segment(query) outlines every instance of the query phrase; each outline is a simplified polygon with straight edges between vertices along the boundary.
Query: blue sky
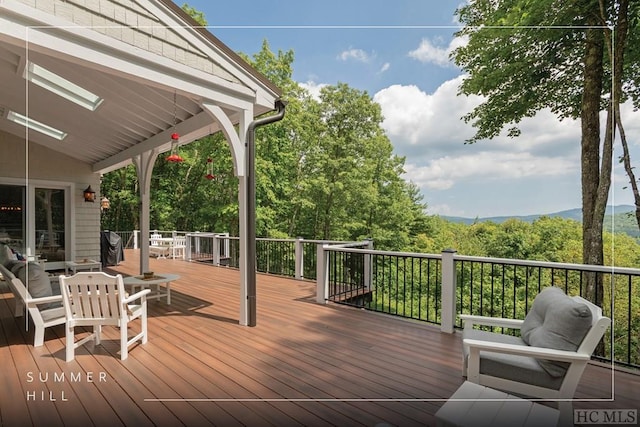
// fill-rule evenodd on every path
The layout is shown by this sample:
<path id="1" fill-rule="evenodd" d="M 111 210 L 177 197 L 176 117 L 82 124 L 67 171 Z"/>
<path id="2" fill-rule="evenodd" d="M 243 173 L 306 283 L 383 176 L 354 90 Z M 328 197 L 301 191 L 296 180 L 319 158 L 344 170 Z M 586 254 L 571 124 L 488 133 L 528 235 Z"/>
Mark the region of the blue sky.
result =
<path id="1" fill-rule="evenodd" d="M 187 3 L 204 13 L 212 33 L 232 49 L 251 55 L 259 51 L 263 40 L 267 39 L 273 51 L 294 50 L 294 79 L 314 93 L 323 86 L 344 82 L 357 89 L 366 91 L 381 105 L 385 119 L 383 126 L 398 155 L 406 156 L 406 178 L 418 185 L 428 206 L 427 213 L 471 217 L 549 213 L 581 206 L 580 175 L 580 123 L 568 121 L 559 122 L 551 113 L 543 112 L 521 124 L 522 136 L 515 140 L 501 137 L 467 146 L 463 142 L 473 134 L 473 129 L 459 119 L 480 102 L 480 98 L 456 96 L 463 73 L 447 60 L 448 52 L 462 41 L 453 38 L 457 27 L 454 11 L 464 0 L 352 0 L 313 2 L 295 0 L 215 2 L 208 0 L 192 0 Z M 633 204 L 624 171 L 618 166 L 614 173 L 610 204 Z M 640 116 L 628 106 L 623 106 L 623 116 L 629 141 L 640 140 Z M 632 147 L 632 159 L 640 159 L 640 150 L 636 143 Z M 617 144 L 615 157 L 621 150 Z"/>

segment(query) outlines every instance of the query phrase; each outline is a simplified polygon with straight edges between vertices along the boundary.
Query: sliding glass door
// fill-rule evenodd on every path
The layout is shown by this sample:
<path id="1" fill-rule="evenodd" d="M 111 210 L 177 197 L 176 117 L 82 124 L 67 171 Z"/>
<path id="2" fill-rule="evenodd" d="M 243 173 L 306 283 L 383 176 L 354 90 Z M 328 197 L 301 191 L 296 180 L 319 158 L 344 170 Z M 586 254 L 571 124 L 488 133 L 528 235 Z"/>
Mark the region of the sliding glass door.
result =
<path id="1" fill-rule="evenodd" d="M 70 186 L 50 184 L 38 182 L 27 186 L 16 183 L 9 183 L 1 182 L 0 187 L 0 241 L 9 245 L 15 250 L 29 259 L 44 261 L 47 269 L 59 269 L 64 268 L 64 261 L 70 258 L 70 237 L 69 233 L 70 215 L 69 203 L 70 191 Z"/>
<path id="2" fill-rule="evenodd" d="M 35 190 L 35 222 L 36 254 L 42 258 L 46 259 L 48 263 L 63 262 L 67 259 L 66 254 L 65 223 L 65 189 L 41 188 L 37 187 Z"/>
<path id="3" fill-rule="evenodd" d="M 26 192 L 24 186 L 6 185 L 0 184 L 0 242 L 4 243 L 21 253 L 25 253 L 26 245 L 26 223 L 25 208 Z"/>

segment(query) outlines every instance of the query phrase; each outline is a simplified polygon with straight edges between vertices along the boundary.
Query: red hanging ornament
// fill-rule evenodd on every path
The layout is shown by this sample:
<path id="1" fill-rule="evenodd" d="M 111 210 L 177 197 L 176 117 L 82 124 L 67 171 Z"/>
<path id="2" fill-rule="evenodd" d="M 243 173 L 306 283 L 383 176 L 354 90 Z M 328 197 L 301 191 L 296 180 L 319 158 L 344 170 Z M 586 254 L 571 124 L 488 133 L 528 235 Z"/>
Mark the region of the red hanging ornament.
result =
<path id="1" fill-rule="evenodd" d="M 210 181 L 214 179 L 215 179 L 215 175 L 213 173 L 213 167 L 212 160 L 213 159 L 209 158 L 207 160 L 207 173 L 205 176 L 206 179 Z"/>

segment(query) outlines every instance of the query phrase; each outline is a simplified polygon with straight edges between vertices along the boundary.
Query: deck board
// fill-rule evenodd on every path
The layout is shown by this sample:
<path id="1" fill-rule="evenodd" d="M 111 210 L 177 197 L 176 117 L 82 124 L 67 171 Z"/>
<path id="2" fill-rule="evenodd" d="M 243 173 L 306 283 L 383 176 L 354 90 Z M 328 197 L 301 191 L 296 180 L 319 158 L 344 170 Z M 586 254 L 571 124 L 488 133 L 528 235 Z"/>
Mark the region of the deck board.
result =
<path id="1" fill-rule="evenodd" d="M 442 334 L 436 326 L 332 304 L 316 304 L 314 283 L 267 275 L 257 275 L 257 327 L 239 326 L 239 272 L 234 269 L 168 259 L 150 259 L 150 268 L 158 274 L 172 272 L 182 277 L 172 284 L 172 305 L 164 299 L 149 301 L 149 343 L 133 347 L 126 362 L 119 359 L 119 334 L 115 328 L 103 328 L 103 345 L 77 348 L 75 361 L 65 363 L 64 325 L 46 330 L 44 347 L 33 348 L 33 331 L 24 331 L 24 319 L 12 317 L 13 296 L 4 283 L 0 282 L 0 359 L 5 363 L 0 381 L 0 425 L 156 426 L 207 425 L 234 426 L 316 426 L 435 425 L 434 413 L 462 383 L 460 334 Z M 575 401 L 575 408 L 639 408 L 638 388 L 640 376 L 617 371 L 612 379 L 609 368 L 589 365 L 575 397 L 602 401 Z M 138 254 L 127 250 L 126 261 L 108 271 L 138 275 Z M 45 401 L 26 401 L 26 391 L 45 392 Z M 65 382 L 52 382 L 51 375 L 65 373 Z M 72 373 L 84 375 L 81 382 L 68 381 Z M 86 372 L 93 372 L 95 382 L 86 382 Z M 37 381 L 38 374 L 49 374 L 47 382 Z M 105 373 L 107 382 L 97 382 L 97 374 Z M 29 371 L 37 377 L 33 383 L 26 381 Z M 609 399 L 613 380 L 617 398 Z M 49 392 L 59 399 L 50 402 Z M 59 401 L 63 391 L 67 401 Z M 132 332 L 139 326 L 134 322 Z"/>

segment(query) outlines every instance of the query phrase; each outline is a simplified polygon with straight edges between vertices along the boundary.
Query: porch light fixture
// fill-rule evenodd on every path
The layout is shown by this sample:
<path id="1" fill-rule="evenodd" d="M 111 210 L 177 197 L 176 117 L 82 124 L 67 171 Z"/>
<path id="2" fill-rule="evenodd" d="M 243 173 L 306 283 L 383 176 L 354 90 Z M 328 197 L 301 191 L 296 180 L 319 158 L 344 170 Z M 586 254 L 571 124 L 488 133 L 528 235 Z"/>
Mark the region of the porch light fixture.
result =
<path id="1" fill-rule="evenodd" d="M 95 94 L 48 70 L 30 61 L 25 69 L 24 78 L 29 81 L 62 97 L 91 111 L 95 111 L 102 102 L 102 98 Z"/>
<path id="2" fill-rule="evenodd" d="M 64 139 L 67 135 L 67 133 L 35 120 L 27 117 L 19 113 L 10 110 L 7 114 L 7 119 L 17 124 L 27 127 L 27 128 L 38 132 L 60 141 Z"/>
<path id="3" fill-rule="evenodd" d="M 89 185 L 83 192 L 84 201 L 93 203 L 95 200 L 95 191 L 92 190 L 91 185 Z"/>
<path id="4" fill-rule="evenodd" d="M 108 210 L 110 207 L 110 202 L 108 198 L 103 196 L 100 201 L 100 207 L 101 211 Z"/>

